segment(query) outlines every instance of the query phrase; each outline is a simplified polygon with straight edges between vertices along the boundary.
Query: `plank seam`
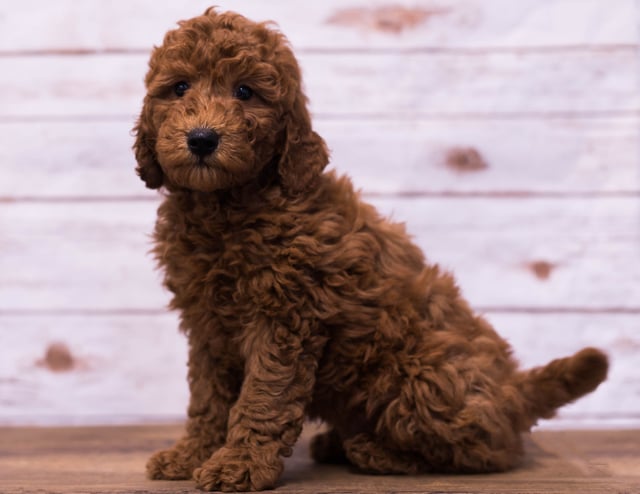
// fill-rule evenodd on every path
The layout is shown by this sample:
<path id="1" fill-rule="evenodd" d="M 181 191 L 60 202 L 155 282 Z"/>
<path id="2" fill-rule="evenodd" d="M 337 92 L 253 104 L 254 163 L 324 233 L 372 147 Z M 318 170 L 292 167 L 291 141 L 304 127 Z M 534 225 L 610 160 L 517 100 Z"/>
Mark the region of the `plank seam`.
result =
<path id="1" fill-rule="evenodd" d="M 35 308 L 33 309 L 0 309 L 0 317 L 60 317 L 73 316 L 96 317 L 121 316 L 144 317 L 152 316 L 171 315 L 173 311 L 160 308 L 115 308 L 99 309 L 95 308 L 79 309 L 41 309 Z M 475 306 L 472 310 L 484 314 L 518 314 L 543 315 L 640 315 L 640 307 L 537 307 L 515 306 L 511 307 L 505 306 Z"/>
<path id="2" fill-rule="evenodd" d="M 637 51 L 640 47 L 637 43 L 614 43 L 610 44 L 582 44 L 539 46 L 502 46 L 464 47 L 421 46 L 391 47 L 294 47 L 294 51 L 298 54 L 321 55 L 401 55 L 424 54 L 438 54 L 468 56 L 484 56 L 492 54 L 544 54 L 592 52 L 606 53 L 626 51 Z M 0 58 L 33 57 L 53 57 L 132 56 L 149 55 L 153 48 L 151 44 L 148 48 L 137 47 L 125 48 L 51 48 L 0 50 Z"/>
<path id="3" fill-rule="evenodd" d="M 504 121 L 533 120 L 593 120 L 621 118 L 640 118 L 640 107 L 623 110 L 610 110 L 576 111 L 569 110 L 549 111 L 488 112 L 435 112 L 431 113 L 415 112 L 410 110 L 397 112 L 373 113 L 334 113 L 312 112 L 314 121 L 401 121 L 406 122 L 408 118 L 415 122 L 421 121 L 452 121 L 467 120 L 472 121 L 485 120 Z M 0 124 L 6 124 L 42 122 L 58 123 L 111 122 L 129 121 L 133 127 L 137 116 L 132 114 L 41 114 L 22 115 L 10 114 L 0 114 Z"/>
<path id="4" fill-rule="evenodd" d="M 362 197 L 368 200 L 387 199 L 466 199 L 521 200 L 550 199 L 566 200 L 581 199 L 634 198 L 640 198 L 640 190 L 597 190 L 569 192 L 565 191 L 526 191 L 522 190 L 492 191 L 459 191 L 446 190 L 442 191 L 410 191 L 388 192 L 363 192 Z M 0 196 L 0 206 L 10 204 L 64 204 L 85 203 L 156 202 L 162 199 L 162 192 L 155 195 L 92 196 Z"/>

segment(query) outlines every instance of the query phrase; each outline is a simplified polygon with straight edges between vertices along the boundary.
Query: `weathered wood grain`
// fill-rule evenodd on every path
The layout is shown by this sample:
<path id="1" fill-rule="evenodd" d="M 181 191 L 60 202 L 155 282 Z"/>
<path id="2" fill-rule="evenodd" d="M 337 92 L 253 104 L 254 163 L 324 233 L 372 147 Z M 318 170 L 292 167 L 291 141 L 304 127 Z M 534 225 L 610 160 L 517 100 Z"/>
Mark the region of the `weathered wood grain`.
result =
<path id="1" fill-rule="evenodd" d="M 384 214 L 390 214 L 395 221 L 407 221 L 409 231 L 424 250 L 429 260 L 453 271 L 466 296 L 475 307 L 548 308 L 583 308 L 599 310 L 638 310 L 640 298 L 640 265 L 637 261 L 640 238 L 637 198 L 536 198 L 520 200 L 497 200 L 489 198 L 435 198 L 375 198 L 374 202 Z M 152 231 L 157 203 L 153 201 L 118 201 L 114 202 L 82 202 L 41 204 L 29 202 L 0 204 L 0 310 L 54 310 L 159 309 L 165 305 L 168 296 L 160 287 L 159 277 L 147 252 L 151 246 L 148 234 Z M 534 263 L 547 262 L 549 272 L 542 276 Z"/>
<path id="2" fill-rule="evenodd" d="M 569 195 L 628 194 L 640 191 L 640 156 L 637 149 L 640 138 L 640 117 L 617 117 L 582 119 L 488 119 L 419 120 L 316 119 L 315 127 L 328 143 L 332 156 L 332 167 L 351 176 L 357 186 L 367 194 L 484 194 L 489 195 L 564 194 Z M 0 197 L 6 200 L 11 198 L 120 197 L 153 197 L 154 193 L 145 189 L 134 173 L 132 118 L 112 121 L 0 122 L 0 161 L 2 165 Z M 472 163 L 456 161 L 456 151 L 464 159 L 473 149 L 484 159 L 485 169 L 474 169 Z"/>
<path id="3" fill-rule="evenodd" d="M 540 2 L 536 0 L 442 0 L 435 2 L 424 0 L 370 0 L 365 3 L 334 0 L 306 3 L 301 11 L 299 4 L 280 0 L 268 2 L 245 0 L 217 1 L 221 10 L 235 10 L 256 21 L 273 19 L 298 49 L 357 49 L 443 47 L 450 49 L 553 47 L 571 45 L 613 45 L 637 43 L 638 37 L 635 20 L 639 11 L 634 0 L 617 0 L 603 8 L 600 0 Z M 58 0 L 54 3 L 31 0 L 0 4 L 0 52 L 12 51 L 147 50 L 151 45 L 160 43 L 166 30 L 173 28 L 178 20 L 198 15 L 211 5 L 210 0 L 195 0 L 188 3 L 164 2 L 161 9 L 151 0 L 130 0 L 124 3 L 105 0 L 79 3 L 72 0 Z"/>
<path id="4" fill-rule="evenodd" d="M 513 492 L 528 493 L 555 492 L 560 494 L 577 492 L 602 494 L 636 492 L 640 489 L 637 440 L 640 435 L 637 430 L 603 431 L 537 431 L 525 439 L 526 456 L 521 466 L 507 473 L 469 476 L 465 475 L 375 476 L 355 472 L 345 466 L 319 465 L 312 462 L 308 453 L 310 439 L 319 429 L 313 425 L 306 426 L 291 458 L 285 459 L 285 471 L 277 487 L 277 492 L 305 494 L 322 492 L 339 494 L 444 492 L 487 493 L 493 494 Z M 4 494 L 22 494 L 26 492 L 53 493 L 135 493 L 144 494 L 163 492 L 198 494 L 193 481 L 149 481 L 144 478 L 144 466 L 149 456 L 156 450 L 170 446 L 182 433 L 182 425 L 174 424 L 161 426 L 54 428 L 0 428 L 0 453 L 4 461 L 0 466 L 0 488 Z"/>
<path id="5" fill-rule="evenodd" d="M 121 423 L 178 420 L 185 416 L 188 397 L 186 374 L 187 349 L 184 336 L 177 331 L 177 315 L 168 313 L 122 315 L 105 313 L 67 315 L 53 314 L 10 316 L 0 316 L 0 424 L 89 423 Z M 525 368 L 542 365 L 555 358 L 569 355 L 586 346 L 596 346 L 606 351 L 612 360 L 609 379 L 592 394 L 561 410 L 558 418 L 540 423 L 543 427 L 616 426 L 633 424 L 640 420 L 636 397 L 640 390 L 640 377 L 637 373 L 637 350 L 640 345 L 637 314 L 517 314 L 490 312 L 485 314 L 496 330 L 512 344 L 515 354 Z M 55 371 L 46 357 L 47 350 L 54 344 L 65 345 L 73 362 L 66 371 Z"/>
<path id="6" fill-rule="evenodd" d="M 555 52 L 495 53 L 431 53 L 413 52 L 402 55 L 383 53 L 336 54 L 332 53 L 301 53 L 299 57 L 304 74 L 311 111 L 320 116 L 414 117 L 429 118 L 448 116 L 488 116 L 627 114 L 636 115 L 640 106 L 639 81 L 637 51 L 635 47 L 621 47 L 608 50 L 579 49 Z M 11 74 L 10 78 L 0 79 L 0 119 L 29 119 L 134 116 L 140 108 L 144 90 L 142 82 L 146 69 L 147 55 L 98 54 L 84 56 L 62 55 L 22 57 L 18 56 L 0 57 L 0 73 Z"/>

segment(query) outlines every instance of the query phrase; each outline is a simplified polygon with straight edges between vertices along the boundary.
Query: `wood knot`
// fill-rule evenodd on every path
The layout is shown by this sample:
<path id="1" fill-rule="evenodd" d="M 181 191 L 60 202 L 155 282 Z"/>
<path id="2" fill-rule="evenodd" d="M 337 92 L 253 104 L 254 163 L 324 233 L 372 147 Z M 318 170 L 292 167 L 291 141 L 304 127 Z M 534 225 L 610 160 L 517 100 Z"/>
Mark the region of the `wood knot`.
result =
<path id="1" fill-rule="evenodd" d="M 548 280 L 553 270 L 558 265 L 545 261 L 535 261 L 528 264 L 527 266 L 533 273 L 537 278 L 541 280 Z"/>
<path id="2" fill-rule="evenodd" d="M 388 5 L 375 8 L 357 7 L 338 10 L 327 21 L 326 23 L 347 26 L 358 27 L 370 30 L 398 34 L 407 29 L 413 28 L 426 21 L 429 17 L 446 14 L 449 10 L 444 8 L 436 9 L 427 9 L 415 7 L 411 8 L 397 5 Z"/>
<path id="3" fill-rule="evenodd" d="M 72 370 L 76 365 L 76 361 L 67 345 L 63 343 L 51 343 L 48 347 L 45 354 L 44 359 L 37 363 L 42 366 L 53 372 L 66 372 Z"/>
<path id="4" fill-rule="evenodd" d="M 448 150 L 446 155 L 445 162 L 448 168 L 460 173 L 464 173 L 481 171 L 487 169 L 488 165 L 478 150 L 472 147 L 458 147 Z"/>

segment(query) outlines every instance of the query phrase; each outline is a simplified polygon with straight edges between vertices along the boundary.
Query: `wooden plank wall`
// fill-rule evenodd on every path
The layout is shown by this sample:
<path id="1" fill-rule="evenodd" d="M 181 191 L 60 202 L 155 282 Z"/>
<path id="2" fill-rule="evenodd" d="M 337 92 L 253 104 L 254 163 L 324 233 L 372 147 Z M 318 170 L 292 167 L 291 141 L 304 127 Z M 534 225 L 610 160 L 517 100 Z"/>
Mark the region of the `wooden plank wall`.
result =
<path id="1" fill-rule="evenodd" d="M 407 225 L 430 259 L 454 271 L 467 298 L 511 341 L 524 366 L 536 365 L 591 344 L 608 350 L 613 363 L 609 382 L 588 398 L 563 410 L 557 426 L 612 426 L 640 424 L 640 186 L 639 2 L 632 0 L 393 0 L 299 2 L 292 0 L 218 0 L 222 9 L 233 9 L 257 20 L 274 19 L 291 40 L 302 64 L 317 129 L 331 145 L 334 167 L 351 175 L 368 200 Z M 28 0 L 0 3 L 0 423 L 64 423 L 156 421 L 183 417 L 186 404 L 185 343 L 176 330 L 176 317 L 164 310 L 167 298 L 147 251 L 158 198 L 134 176 L 131 129 L 143 95 L 143 80 L 149 50 L 177 20 L 201 13 L 209 2 Z"/>

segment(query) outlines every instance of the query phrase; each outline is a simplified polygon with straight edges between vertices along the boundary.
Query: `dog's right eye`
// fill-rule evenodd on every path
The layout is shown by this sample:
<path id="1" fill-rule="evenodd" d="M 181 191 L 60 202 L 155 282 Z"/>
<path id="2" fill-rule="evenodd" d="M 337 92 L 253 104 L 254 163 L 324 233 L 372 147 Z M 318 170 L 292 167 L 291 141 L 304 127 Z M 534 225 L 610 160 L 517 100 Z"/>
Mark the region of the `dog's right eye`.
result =
<path id="1" fill-rule="evenodd" d="M 189 88 L 190 87 L 188 83 L 184 81 L 180 81 L 174 85 L 173 90 L 176 95 L 176 96 L 180 97 L 184 96 L 185 93 Z"/>

